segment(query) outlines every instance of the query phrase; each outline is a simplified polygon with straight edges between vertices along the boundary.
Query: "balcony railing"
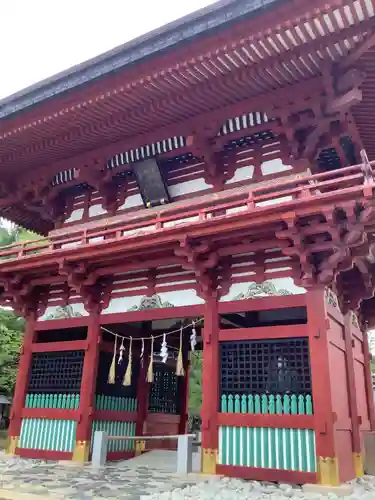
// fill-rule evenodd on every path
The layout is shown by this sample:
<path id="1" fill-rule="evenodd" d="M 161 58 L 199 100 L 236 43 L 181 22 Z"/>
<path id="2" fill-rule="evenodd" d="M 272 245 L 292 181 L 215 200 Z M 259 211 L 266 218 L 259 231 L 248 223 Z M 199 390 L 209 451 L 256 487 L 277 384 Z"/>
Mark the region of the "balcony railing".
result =
<path id="1" fill-rule="evenodd" d="M 94 226 L 90 223 L 83 227 L 69 229 L 66 234 L 57 234 L 38 240 L 28 241 L 3 247 L 0 252 L 0 260 L 7 260 L 24 258 L 39 254 L 101 242 L 107 242 L 156 233 L 178 227 L 204 223 L 211 220 L 236 218 L 236 214 L 247 212 L 250 217 L 262 212 L 294 210 L 303 205 L 354 200 L 372 196 L 375 185 L 373 175 L 374 161 L 337 170 L 281 182 L 276 185 L 247 188 L 214 194 L 201 200 L 192 200 L 190 205 L 182 205 L 172 204 L 156 211 L 152 210 L 143 210 L 138 213 L 128 215 L 123 218 L 115 217 L 111 220 L 101 221 Z"/>

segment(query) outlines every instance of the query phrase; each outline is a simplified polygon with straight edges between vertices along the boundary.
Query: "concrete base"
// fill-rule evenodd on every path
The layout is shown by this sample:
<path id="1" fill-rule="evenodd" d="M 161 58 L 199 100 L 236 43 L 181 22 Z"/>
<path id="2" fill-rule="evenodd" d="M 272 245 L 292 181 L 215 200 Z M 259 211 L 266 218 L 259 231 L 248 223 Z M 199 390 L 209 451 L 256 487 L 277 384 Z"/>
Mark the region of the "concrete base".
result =
<path id="1" fill-rule="evenodd" d="M 84 466 L 89 464 L 89 462 L 85 463 L 73 462 L 74 461 L 65 460 L 61 460 L 57 462 L 59 466 L 60 465 L 65 467 L 78 468 L 83 468 Z"/>
<path id="2" fill-rule="evenodd" d="M 8 490 L 0 489 L 0 496 L 1 500 L 51 500 L 51 499 L 50 495 L 44 495 L 34 494 L 22 493 L 18 491 L 12 491 Z"/>
<path id="3" fill-rule="evenodd" d="M 364 433 L 365 458 L 364 463 L 364 470 L 366 474 L 371 475 L 375 475 L 375 432 L 369 432 Z"/>
<path id="4" fill-rule="evenodd" d="M 337 486 L 332 486 L 316 484 L 306 484 L 302 486 L 303 493 L 312 493 L 324 495 L 328 495 L 330 493 L 334 494 L 338 497 L 343 497 L 351 495 L 354 491 L 354 487 L 349 484 L 344 484 Z"/>

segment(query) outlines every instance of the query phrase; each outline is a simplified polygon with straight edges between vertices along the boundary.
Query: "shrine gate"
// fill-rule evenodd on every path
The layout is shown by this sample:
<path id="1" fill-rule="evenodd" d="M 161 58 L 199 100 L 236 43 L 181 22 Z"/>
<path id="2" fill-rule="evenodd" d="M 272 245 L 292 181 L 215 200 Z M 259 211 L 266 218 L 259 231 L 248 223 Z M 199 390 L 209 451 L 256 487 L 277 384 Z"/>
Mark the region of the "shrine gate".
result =
<path id="1" fill-rule="evenodd" d="M 119 436 L 185 434 L 188 420 L 189 371 L 191 357 L 202 350 L 202 472 L 261 480 L 336 485 L 364 474 L 364 437 L 375 428 L 374 404 L 367 331 L 375 325 L 374 172 L 375 142 L 374 1 L 254 1 L 225 0 L 0 101 L 0 215 L 39 234 L 41 238 L 0 249 L 0 294 L 2 306 L 10 306 L 27 320 L 11 414 L 9 454 L 31 458 L 62 459 L 83 462 L 90 460 L 94 432 L 100 429 Z M 140 441 L 111 441 L 108 458 L 115 461 L 151 450 Z M 175 446 L 168 440 L 152 443 L 157 449 Z"/>

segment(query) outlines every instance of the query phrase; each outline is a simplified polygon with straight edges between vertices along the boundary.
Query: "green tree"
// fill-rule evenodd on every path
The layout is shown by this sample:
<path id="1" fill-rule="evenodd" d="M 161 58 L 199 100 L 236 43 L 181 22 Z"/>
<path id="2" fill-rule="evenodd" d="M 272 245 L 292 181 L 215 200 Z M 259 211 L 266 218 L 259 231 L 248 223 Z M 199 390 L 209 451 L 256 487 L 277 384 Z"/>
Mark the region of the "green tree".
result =
<path id="1" fill-rule="evenodd" d="M 15 243 L 18 239 L 19 231 L 18 227 L 14 226 L 12 226 L 8 228 L 3 224 L 5 223 L 0 223 L 0 246 L 6 246 Z"/>
<path id="2" fill-rule="evenodd" d="M 20 349 L 24 330 L 24 320 L 16 316 L 12 310 L 6 309 L 0 307 L 0 340 L 1 344 L 0 357 L 0 393 L 10 395 L 13 393 L 18 365 Z M 18 242 L 37 238 L 37 235 L 11 223 L 7 223 L 3 220 L 0 220 L 0 247 L 12 244 Z"/>
<path id="3" fill-rule="evenodd" d="M 0 308 L 0 339 L 2 347 L 0 351 L 0 393 L 10 395 L 13 393 L 18 365 L 21 345 L 25 323 L 23 319 L 16 316 L 13 311 Z"/>
<path id="4" fill-rule="evenodd" d="M 0 247 L 10 245 L 19 242 L 27 241 L 37 239 L 39 239 L 39 235 L 12 223 L 8 223 L 3 220 L 0 220 Z"/>
<path id="5" fill-rule="evenodd" d="M 189 413 L 192 415 L 199 415 L 202 403 L 202 371 L 203 351 L 197 351 L 191 355 L 190 375 L 189 386 Z"/>

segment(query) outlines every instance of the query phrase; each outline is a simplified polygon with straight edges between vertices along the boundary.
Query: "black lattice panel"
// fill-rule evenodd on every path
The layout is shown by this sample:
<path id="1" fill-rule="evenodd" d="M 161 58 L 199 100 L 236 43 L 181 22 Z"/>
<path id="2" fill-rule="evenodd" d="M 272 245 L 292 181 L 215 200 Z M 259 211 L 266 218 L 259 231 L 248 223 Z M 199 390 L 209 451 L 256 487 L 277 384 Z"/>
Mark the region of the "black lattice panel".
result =
<path id="1" fill-rule="evenodd" d="M 151 386 L 149 396 L 149 411 L 153 413 L 159 413 L 178 414 L 180 410 L 180 377 L 177 377 L 173 368 L 165 365 L 154 365 L 154 381 Z"/>
<path id="2" fill-rule="evenodd" d="M 84 351 L 65 351 L 63 352 L 33 353 L 32 357 L 32 363 L 28 389 L 28 393 L 79 393 L 80 391 L 83 367 L 84 355 Z"/>
<path id="3" fill-rule="evenodd" d="M 280 394 L 311 394 L 311 378 L 308 339 L 304 338 L 271 340 L 257 341 L 236 341 L 220 343 L 220 355 L 221 395 L 238 394 L 261 394 L 265 393 Z"/>
<path id="4" fill-rule="evenodd" d="M 108 377 L 113 356 L 113 353 L 101 352 L 100 355 L 97 377 L 96 394 L 115 397 L 136 397 L 139 368 L 139 363 L 133 358 L 132 371 L 131 386 L 124 387 L 122 384 L 128 361 L 126 354 L 124 359 L 120 364 L 116 363 L 116 377 L 115 384 L 108 384 Z"/>

